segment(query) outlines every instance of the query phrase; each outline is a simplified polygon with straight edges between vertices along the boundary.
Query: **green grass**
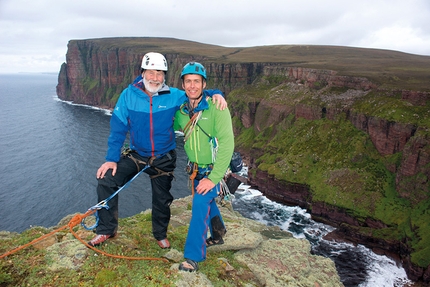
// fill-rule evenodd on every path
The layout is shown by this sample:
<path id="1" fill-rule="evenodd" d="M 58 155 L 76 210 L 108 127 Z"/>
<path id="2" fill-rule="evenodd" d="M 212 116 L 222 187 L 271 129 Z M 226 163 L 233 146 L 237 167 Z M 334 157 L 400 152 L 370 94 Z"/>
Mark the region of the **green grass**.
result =
<path id="1" fill-rule="evenodd" d="M 374 116 L 383 119 L 398 123 L 403 123 L 422 127 L 422 128 L 430 129 L 430 102 L 423 106 L 417 106 L 410 103 L 397 97 L 393 96 L 390 97 L 383 94 L 379 94 L 376 92 L 372 92 L 354 103 L 353 108 L 354 111 Z"/>
<path id="2" fill-rule="evenodd" d="M 172 262 L 167 263 L 162 261 L 117 259 L 99 254 L 89 250 L 88 256 L 84 258 L 82 266 L 75 270 L 63 268 L 51 270 L 50 266 L 55 262 L 48 256 L 49 252 L 45 249 L 37 249 L 31 246 L 0 260 L 0 286 L 152 286 L 174 286 L 181 276 L 176 269 L 170 269 Z M 152 236 L 152 226 L 150 213 L 142 213 L 131 217 L 119 219 L 120 233 L 119 238 L 108 242 L 98 247 L 101 250 L 110 254 L 137 257 L 161 258 L 167 251 L 159 248 Z M 255 283 L 256 278 L 252 276 L 242 278 L 241 273 L 249 272 L 248 268 L 235 260 L 233 251 L 213 252 L 207 253 L 207 259 L 200 266 L 200 272 L 205 274 L 214 286 L 243 286 L 247 283 Z M 35 227 L 20 234 L 16 234 L 10 239 L 1 241 L 0 254 L 4 253 L 29 242 L 52 230 L 40 227 Z M 183 225 L 175 226 L 170 225 L 168 234 L 172 247 L 183 253 L 188 227 Z M 237 271 L 227 274 L 220 264 L 217 258 L 227 258 L 229 262 Z M 72 238 L 69 230 L 59 232 L 56 237 L 65 239 Z M 94 234 L 86 230 L 83 240 L 89 240 Z M 82 227 L 74 227 L 75 231 L 80 231 Z"/>

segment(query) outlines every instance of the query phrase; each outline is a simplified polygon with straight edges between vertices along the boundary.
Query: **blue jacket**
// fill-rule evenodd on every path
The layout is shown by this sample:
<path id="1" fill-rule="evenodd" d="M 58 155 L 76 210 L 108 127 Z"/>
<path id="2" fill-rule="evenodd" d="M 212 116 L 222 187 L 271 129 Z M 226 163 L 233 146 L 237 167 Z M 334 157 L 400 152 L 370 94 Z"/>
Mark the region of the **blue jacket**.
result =
<path id="1" fill-rule="evenodd" d="M 164 85 L 160 91 L 151 97 L 146 94 L 143 90 L 143 81 L 139 78 L 134 83 L 129 85 L 121 94 L 113 111 L 110 123 L 110 134 L 108 140 L 108 148 L 106 158 L 107 161 L 118 162 L 120 158 L 122 148 L 128 132 L 130 139 L 130 148 L 136 151 L 143 156 L 157 156 L 165 154 L 176 147 L 175 135 L 173 127 L 173 123 L 175 114 L 185 100 L 186 96 L 184 91 Z M 204 93 L 211 96 L 215 94 L 223 94 L 218 90 L 209 90 Z"/>

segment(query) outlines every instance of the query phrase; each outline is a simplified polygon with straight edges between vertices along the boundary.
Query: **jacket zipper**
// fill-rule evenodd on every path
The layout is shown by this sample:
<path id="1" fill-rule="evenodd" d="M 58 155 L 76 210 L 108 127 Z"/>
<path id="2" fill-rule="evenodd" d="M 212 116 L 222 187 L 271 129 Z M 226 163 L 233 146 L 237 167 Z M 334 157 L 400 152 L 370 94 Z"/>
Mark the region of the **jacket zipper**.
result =
<path id="1" fill-rule="evenodd" d="M 151 95 L 150 98 L 150 138 L 152 150 L 151 151 L 151 156 L 154 156 L 154 150 L 155 150 L 153 134 L 153 100 Z"/>

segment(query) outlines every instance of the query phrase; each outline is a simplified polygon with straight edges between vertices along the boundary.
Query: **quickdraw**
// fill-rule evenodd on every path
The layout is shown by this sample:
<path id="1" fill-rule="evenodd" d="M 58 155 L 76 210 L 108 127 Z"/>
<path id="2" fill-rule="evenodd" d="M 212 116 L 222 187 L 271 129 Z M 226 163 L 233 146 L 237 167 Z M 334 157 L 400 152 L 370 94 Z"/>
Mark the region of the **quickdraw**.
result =
<path id="1" fill-rule="evenodd" d="M 81 224 L 84 228 L 88 230 L 92 230 L 96 228 L 98 226 L 99 220 L 98 212 L 97 211 L 103 208 L 107 209 L 108 210 L 109 209 L 108 202 L 109 201 L 114 197 L 121 191 L 129 186 L 131 182 L 137 178 L 140 174 L 150 167 L 149 163 L 144 168 L 139 171 L 136 175 L 109 197 L 104 200 L 89 208 L 88 211 L 96 210 L 92 214 L 95 218 L 95 224 L 89 227 L 85 225 L 85 218 L 82 219 Z"/>

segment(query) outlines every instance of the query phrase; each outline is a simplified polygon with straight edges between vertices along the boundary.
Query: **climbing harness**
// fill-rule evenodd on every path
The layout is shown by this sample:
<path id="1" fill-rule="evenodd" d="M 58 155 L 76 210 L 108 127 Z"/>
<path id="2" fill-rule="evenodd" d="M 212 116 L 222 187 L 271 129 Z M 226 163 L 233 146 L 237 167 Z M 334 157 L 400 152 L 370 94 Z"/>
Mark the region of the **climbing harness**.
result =
<path id="1" fill-rule="evenodd" d="M 186 172 L 190 175 L 189 178 L 189 186 L 192 192 L 192 196 L 194 196 L 195 190 L 194 180 L 201 180 L 209 175 L 214 165 L 211 164 L 203 166 L 198 166 L 198 164 L 193 162 L 189 161 L 186 168 Z M 224 201 L 228 201 L 232 198 L 235 198 L 229 187 L 224 177 L 220 182 L 220 191 L 217 193 L 221 203 Z"/>
<path id="2" fill-rule="evenodd" d="M 121 191 L 129 186 L 132 181 L 134 180 L 143 172 L 148 168 L 151 167 L 159 173 L 156 175 L 150 176 L 151 179 L 159 176 L 166 175 L 172 175 L 173 177 L 173 172 L 166 172 L 152 166 L 153 161 L 158 157 L 156 156 L 150 157 L 148 162 L 143 161 L 136 158 L 132 156 L 132 150 L 128 148 L 122 151 L 122 155 L 127 157 L 131 159 L 135 163 L 137 167 L 138 173 L 125 184 L 114 193 L 110 196 L 104 200 L 103 200 L 92 207 L 88 210 L 95 210 L 96 212 L 94 213 L 95 221 L 94 225 L 90 226 L 89 227 L 85 225 L 85 219 L 80 223 L 84 228 L 88 230 L 93 230 L 98 226 L 99 218 L 97 211 L 103 208 L 109 210 L 108 201 L 114 197 Z M 140 165 L 141 164 L 145 165 L 141 170 Z"/>
<path id="3" fill-rule="evenodd" d="M 213 165 L 211 164 L 199 167 L 197 163 L 191 162 L 189 160 L 186 168 L 186 172 L 190 175 L 189 178 L 189 188 L 190 186 L 192 192 L 192 196 L 194 196 L 195 188 L 194 184 L 194 180 L 200 180 L 208 176 L 210 173 L 213 167 Z"/>

